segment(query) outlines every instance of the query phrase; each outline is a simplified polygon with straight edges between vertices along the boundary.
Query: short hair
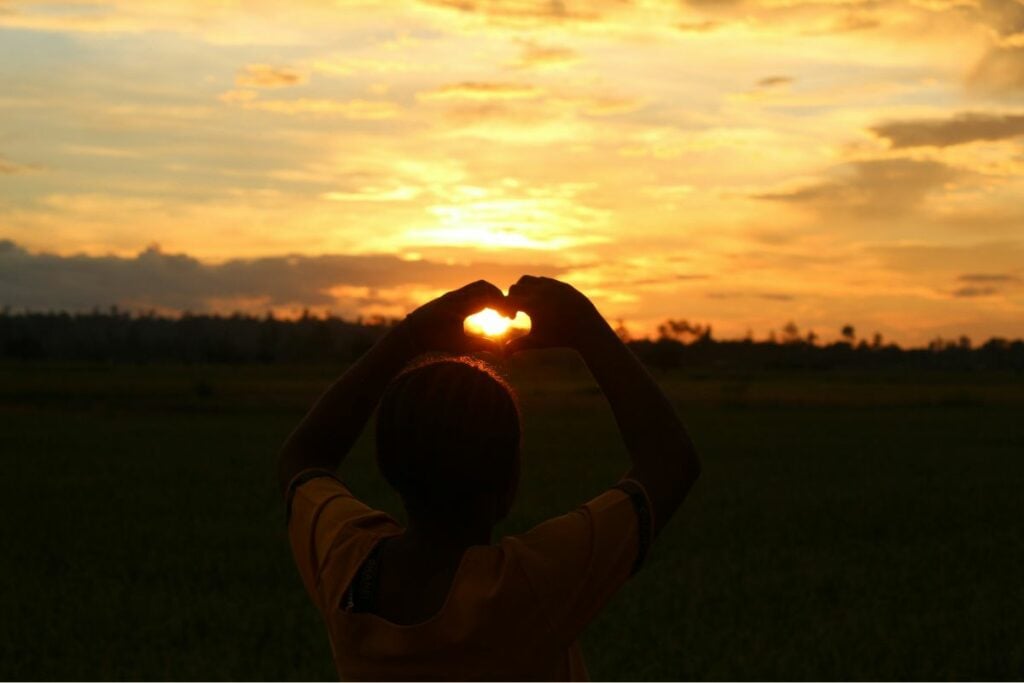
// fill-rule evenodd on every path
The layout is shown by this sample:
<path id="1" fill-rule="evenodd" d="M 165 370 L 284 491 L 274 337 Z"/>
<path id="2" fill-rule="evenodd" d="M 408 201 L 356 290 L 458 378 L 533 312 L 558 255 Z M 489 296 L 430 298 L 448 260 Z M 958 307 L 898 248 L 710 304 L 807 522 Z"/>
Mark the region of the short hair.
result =
<path id="1" fill-rule="evenodd" d="M 515 394 L 506 381 L 487 363 L 468 357 L 426 359 L 405 370 L 389 384 L 380 402 L 376 425 L 377 461 L 383 477 L 399 493 L 410 516 L 444 516 L 464 510 L 471 500 L 492 494 L 510 506 L 519 478 L 519 450 L 521 435 L 521 418 Z"/>

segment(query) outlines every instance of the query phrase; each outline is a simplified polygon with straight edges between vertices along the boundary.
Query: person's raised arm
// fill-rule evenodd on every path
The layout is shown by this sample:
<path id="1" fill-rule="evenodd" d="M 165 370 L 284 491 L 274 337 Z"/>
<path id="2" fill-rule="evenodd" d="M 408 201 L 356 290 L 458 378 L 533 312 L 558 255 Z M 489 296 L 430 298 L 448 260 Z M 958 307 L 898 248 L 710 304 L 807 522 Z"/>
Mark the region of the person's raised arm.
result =
<path id="1" fill-rule="evenodd" d="M 680 505 L 700 473 L 700 463 L 692 443 L 682 422 L 668 399 L 644 367 L 584 295 L 566 283 L 547 278 L 525 276 L 509 289 L 508 308 L 524 311 L 531 317 L 531 333 L 506 342 L 506 353 L 538 348 L 569 347 L 579 352 L 609 402 L 633 464 L 626 478 L 636 479 L 646 490 L 654 510 L 655 534 L 661 529 Z"/>
<path id="2" fill-rule="evenodd" d="M 285 442 L 278 460 L 278 480 L 283 494 L 296 474 L 308 469 L 336 470 L 355 442 L 375 409 L 388 383 L 414 356 L 431 351 L 465 353 L 477 350 L 496 350 L 496 342 L 466 335 L 462 325 L 466 316 L 488 307 L 501 311 L 505 310 L 505 300 L 501 290 L 488 282 L 478 281 L 431 301 L 410 314 L 383 337 L 322 395 Z"/>

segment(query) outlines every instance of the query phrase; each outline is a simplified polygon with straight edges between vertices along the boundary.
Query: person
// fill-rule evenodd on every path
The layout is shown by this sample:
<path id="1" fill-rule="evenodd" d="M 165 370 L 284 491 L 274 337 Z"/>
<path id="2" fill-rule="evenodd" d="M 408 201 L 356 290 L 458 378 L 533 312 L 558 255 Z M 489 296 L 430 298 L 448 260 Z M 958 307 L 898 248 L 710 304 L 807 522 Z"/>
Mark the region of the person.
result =
<path id="1" fill-rule="evenodd" d="M 642 563 L 651 540 L 658 535 L 689 492 L 701 470 L 693 444 L 669 400 L 588 299 L 567 283 L 525 275 L 505 295 L 492 284 L 480 280 L 425 304 L 396 325 L 324 393 L 286 441 L 279 459 L 279 481 L 287 502 L 290 543 L 304 586 L 325 620 L 337 672 L 342 679 L 394 680 L 456 679 L 586 680 L 587 672 L 577 640 L 584 628 Z M 492 527 L 509 512 L 519 478 L 521 421 L 513 391 L 487 364 L 466 355 L 487 350 L 507 354 L 565 346 L 579 352 L 611 406 L 633 465 L 622 479 L 577 509 L 492 544 Z M 377 463 L 385 480 L 399 493 L 408 516 L 407 528 L 357 499 L 336 476 L 336 469 L 377 409 Z M 463 319 L 487 306 L 512 317 L 519 310 L 531 316 L 530 333 L 502 343 L 464 333 Z M 428 351 L 451 355 L 423 360 Z"/>

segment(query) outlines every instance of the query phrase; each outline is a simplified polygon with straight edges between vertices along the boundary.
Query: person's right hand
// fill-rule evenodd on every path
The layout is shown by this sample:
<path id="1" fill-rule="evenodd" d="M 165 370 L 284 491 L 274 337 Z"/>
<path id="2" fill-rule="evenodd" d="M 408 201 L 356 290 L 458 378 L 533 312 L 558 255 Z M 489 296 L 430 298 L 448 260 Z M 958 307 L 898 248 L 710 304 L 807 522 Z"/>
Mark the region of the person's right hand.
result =
<path id="1" fill-rule="evenodd" d="M 549 278 L 524 275 L 518 282 L 510 287 L 506 302 L 507 308 L 513 311 L 522 311 L 530 317 L 531 327 L 529 334 L 511 339 L 505 345 L 505 354 L 511 354 L 522 350 L 561 347 L 579 349 L 589 335 L 596 335 L 607 325 L 596 308 L 588 298 L 569 284 Z"/>
<path id="2" fill-rule="evenodd" d="M 487 338 L 468 335 L 464 332 L 464 321 L 467 316 L 488 307 L 505 314 L 509 312 L 506 298 L 496 286 L 484 280 L 479 280 L 446 294 L 423 305 L 408 315 L 396 327 L 396 333 L 403 337 L 415 354 L 434 351 L 461 354 L 481 350 L 501 353 L 502 349 L 498 342 Z"/>

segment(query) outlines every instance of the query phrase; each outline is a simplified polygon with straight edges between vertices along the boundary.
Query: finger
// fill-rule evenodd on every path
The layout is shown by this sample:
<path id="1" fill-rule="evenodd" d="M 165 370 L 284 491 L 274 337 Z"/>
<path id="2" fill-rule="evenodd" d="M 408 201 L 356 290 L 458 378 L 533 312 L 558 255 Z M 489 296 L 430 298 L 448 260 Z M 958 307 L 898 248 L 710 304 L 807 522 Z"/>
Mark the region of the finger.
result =
<path id="1" fill-rule="evenodd" d="M 484 280 L 479 280 L 453 292 L 453 296 L 460 313 L 466 314 L 471 313 L 486 307 L 505 307 L 505 297 L 501 290 L 491 283 Z"/>
<path id="2" fill-rule="evenodd" d="M 514 317 L 517 312 L 521 311 L 531 316 L 532 304 L 532 297 L 519 293 L 514 293 L 510 291 L 510 295 L 505 298 L 505 305 L 509 312 L 505 313 L 510 317 Z"/>
<path id="3" fill-rule="evenodd" d="M 523 284 L 527 285 L 536 284 L 540 282 L 541 278 L 536 276 L 528 275 L 523 275 L 516 284 Z"/>
<path id="4" fill-rule="evenodd" d="M 509 293 L 517 292 L 524 293 L 532 290 L 540 283 L 540 279 L 534 276 L 524 275 L 514 284 L 509 289 Z"/>

